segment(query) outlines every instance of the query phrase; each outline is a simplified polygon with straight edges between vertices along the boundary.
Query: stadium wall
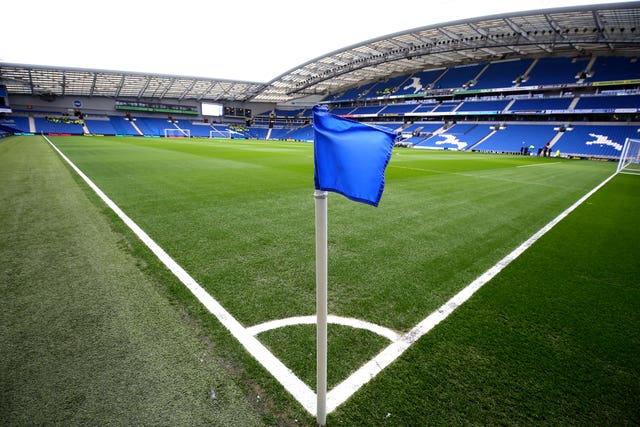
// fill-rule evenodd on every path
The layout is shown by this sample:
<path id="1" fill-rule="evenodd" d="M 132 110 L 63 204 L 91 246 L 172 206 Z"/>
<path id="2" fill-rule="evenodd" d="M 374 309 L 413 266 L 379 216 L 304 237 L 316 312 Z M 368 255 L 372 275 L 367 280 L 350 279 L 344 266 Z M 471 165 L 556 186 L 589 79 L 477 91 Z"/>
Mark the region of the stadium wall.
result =
<path id="1" fill-rule="evenodd" d="M 102 115 L 106 112 L 115 115 L 124 115 L 124 111 L 115 109 L 115 100 L 110 98 L 98 97 L 66 96 L 59 96 L 53 99 L 44 99 L 38 96 L 10 94 L 10 98 L 13 111 L 17 113 L 26 112 L 31 112 L 36 113 L 40 112 L 53 113 L 67 113 L 71 114 L 77 109 L 86 114 Z M 239 108 L 251 108 L 254 116 L 266 112 L 271 111 L 276 105 L 272 103 L 250 103 L 215 101 L 227 106 Z M 192 100 L 152 99 L 146 101 L 167 104 L 194 107 L 200 110 L 200 101 Z M 144 101 L 136 98 L 121 98 L 120 101 Z M 136 112 L 135 116 L 144 116 L 144 113 Z M 172 116 L 180 116 L 178 113 Z M 155 118 L 159 115 L 155 113 Z"/>

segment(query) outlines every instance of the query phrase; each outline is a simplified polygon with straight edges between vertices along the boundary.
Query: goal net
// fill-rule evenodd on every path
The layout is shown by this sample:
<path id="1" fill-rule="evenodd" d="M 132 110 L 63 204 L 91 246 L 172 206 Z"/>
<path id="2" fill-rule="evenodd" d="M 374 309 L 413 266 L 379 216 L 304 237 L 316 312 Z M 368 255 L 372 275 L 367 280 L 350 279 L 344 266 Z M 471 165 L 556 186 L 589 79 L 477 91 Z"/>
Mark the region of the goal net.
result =
<path id="1" fill-rule="evenodd" d="M 627 138 L 623 147 L 618 165 L 617 171 L 623 173 L 636 174 L 640 175 L 640 140 L 636 139 Z"/>
<path id="2" fill-rule="evenodd" d="M 165 129 L 164 130 L 164 137 L 169 138 L 191 138 L 190 129 L 171 128 L 167 128 Z"/>
<path id="3" fill-rule="evenodd" d="M 210 130 L 209 133 L 209 138 L 225 138 L 229 139 L 232 138 L 232 133 L 228 130 L 219 130 L 215 129 L 217 130 Z"/>

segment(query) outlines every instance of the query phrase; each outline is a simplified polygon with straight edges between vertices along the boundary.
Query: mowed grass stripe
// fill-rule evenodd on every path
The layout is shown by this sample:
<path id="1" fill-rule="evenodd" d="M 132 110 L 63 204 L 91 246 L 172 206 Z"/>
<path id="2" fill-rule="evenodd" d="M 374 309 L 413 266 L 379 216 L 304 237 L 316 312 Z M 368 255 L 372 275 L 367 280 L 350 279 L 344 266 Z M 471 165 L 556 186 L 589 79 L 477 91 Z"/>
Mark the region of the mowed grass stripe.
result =
<path id="1" fill-rule="evenodd" d="M 311 144 L 237 141 L 196 142 L 125 139 L 54 138 L 55 143 L 240 321 L 249 326 L 272 319 L 314 314 L 312 163 Z M 330 197 L 330 313 L 360 318 L 405 332 L 608 176 L 614 168 L 611 164 L 567 161 L 549 168 L 515 168 L 520 165 L 558 161 L 551 159 L 398 150 L 394 154 L 387 175 L 388 185 L 380 208 L 375 209 L 334 196 Z M 359 367 L 343 361 L 366 360 L 384 347 L 384 342 L 375 343 L 346 328 L 333 328 L 332 368 L 329 383 L 334 384 Z M 313 355 L 314 349 L 300 333 L 283 340 L 281 331 L 273 331 L 260 336 L 273 352 L 309 384 L 314 384 L 314 357 L 298 358 L 299 354 Z M 236 166 L 247 163 L 245 171 Z"/>
<path id="2" fill-rule="evenodd" d="M 618 175 L 511 264 L 440 325 L 420 340 L 392 365 L 328 418 L 328 423 L 340 425 L 636 425 L 640 420 L 637 401 L 640 394 L 640 319 L 637 308 L 640 303 L 640 269 L 638 265 L 640 231 L 635 213 L 640 209 L 640 178 Z"/>
<path id="3" fill-rule="evenodd" d="M 182 142 L 128 139 L 54 139 L 55 143 L 125 211 L 246 326 L 280 318 L 314 314 L 313 192 L 311 144 L 248 142 Z M 551 168 L 515 169 L 522 161 L 485 157 L 403 151 L 392 159 L 387 176 L 388 184 L 380 209 L 349 202 L 337 195 L 330 198 L 330 261 L 331 313 L 354 317 L 405 331 L 565 209 L 611 173 L 610 165 L 593 164 L 580 168 L 574 162 Z M 394 165 L 427 166 L 438 173 L 394 169 Z M 96 155 L 94 147 L 105 152 L 109 155 Z"/>
<path id="4" fill-rule="evenodd" d="M 159 283 L 151 276 L 142 272 L 143 266 L 127 252 L 126 237 L 113 232 L 101 211 L 91 202 L 59 158 L 39 137 L 12 137 L 0 143 L 0 239 L 1 339 L 0 353 L 2 380 L 0 418 L 9 425 L 55 424 L 184 425 L 261 425 L 260 418 L 222 363 L 213 347 L 198 339 L 199 332 L 167 297 L 168 283 Z"/>

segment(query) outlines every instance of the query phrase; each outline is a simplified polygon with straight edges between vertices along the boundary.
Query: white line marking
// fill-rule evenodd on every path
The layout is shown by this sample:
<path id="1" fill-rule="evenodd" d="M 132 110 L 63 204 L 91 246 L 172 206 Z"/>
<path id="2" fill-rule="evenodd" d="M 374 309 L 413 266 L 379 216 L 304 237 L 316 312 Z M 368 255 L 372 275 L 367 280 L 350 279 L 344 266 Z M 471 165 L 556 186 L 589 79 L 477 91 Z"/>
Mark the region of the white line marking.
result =
<path id="1" fill-rule="evenodd" d="M 457 308 L 470 298 L 473 294 L 519 256 L 534 243 L 614 177 L 616 173 L 609 177 L 551 221 L 513 251 L 480 276 L 439 308 L 428 316 L 397 341 L 391 344 L 349 377 L 332 389 L 327 396 L 327 412 L 329 413 L 334 410 L 396 359 L 414 343 L 452 313 Z"/>
<path id="2" fill-rule="evenodd" d="M 365 329 L 384 337 L 394 342 L 400 339 L 401 335 L 394 331 L 388 328 L 368 322 L 356 319 L 337 316 L 333 315 L 329 315 L 327 319 L 329 324 L 335 324 L 352 327 L 358 329 Z M 314 315 L 312 316 L 304 316 L 273 320 L 247 328 L 247 331 L 254 336 L 266 331 L 283 327 L 304 324 L 316 324 L 317 317 Z"/>
<path id="3" fill-rule="evenodd" d="M 288 368 L 278 359 L 212 297 L 177 263 L 129 217 L 94 183 L 44 135 L 43 136 L 49 144 L 114 212 L 145 244 L 163 263 L 193 294 L 231 333 L 247 350 L 257 360 L 296 398 L 307 411 L 314 415 L 316 410 L 316 397 L 314 392 Z"/>
<path id="4" fill-rule="evenodd" d="M 524 165 L 516 166 L 516 168 L 532 167 L 539 166 L 545 166 L 562 163 L 563 162 L 552 162 L 550 163 L 542 163 L 536 164 Z"/>
<path id="5" fill-rule="evenodd" d="M 43 136 L 54 149 L 94 191 L 181 281 L 198 299 L 242 344 L 301 404 L 311 415 L 315 416 L 316 408 L 315 393 L 253 336 L 261 331 L 272 329 L 271 325 L 289 321 L 288 319 L 263 323 L 250 328 L 245 328 L 213 298 L 207 292 L 112 201 L 44 135 Z M 400 336 L 389 330 L 395 337 L 390 345 L 329 392 L 327 396 L 327 414 L 334 410 L 400 356 L 415 342 L 447 317 L 483 286 L 557 224 L 613 178 L 616 173 L 609 177 L 551 221 L 518 247 L 405 334 Z M 337 323 L 352 326 L 361 323 L 371 325 L 383 331 L 388 329 L 354 319 L 331 316 Z M 298 318 L 289 318 L 305 320 L 315 316 L 306 316 Z"/>

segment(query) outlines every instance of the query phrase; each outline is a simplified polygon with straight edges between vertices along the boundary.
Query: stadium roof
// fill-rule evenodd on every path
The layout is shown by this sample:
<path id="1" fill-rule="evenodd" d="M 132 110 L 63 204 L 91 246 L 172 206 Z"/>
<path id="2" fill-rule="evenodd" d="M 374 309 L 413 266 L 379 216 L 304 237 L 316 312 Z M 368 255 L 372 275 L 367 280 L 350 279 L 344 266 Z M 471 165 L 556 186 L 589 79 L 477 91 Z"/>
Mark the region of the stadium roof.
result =
<path id="1" fill-rule="evenodd" d="M 411 72 L 457 65 L 517 58 L 551 56 L 635 55 L 640 52 L 640 2 L 627 2 L 552 9 L 490 16 L 417 28 L 362 42 L 318 57 L 286 72 L 267 83 L 226 80 L 196 77 L 2 63 L 0 67 L 0 84 L 6 85 L 9 94 L 91 96 L 101 96 L 122 99 L 187 99 L 221 101 L 285 102 L 309 96 L 321 96 L 342 92 L 351 87 Z"/>

